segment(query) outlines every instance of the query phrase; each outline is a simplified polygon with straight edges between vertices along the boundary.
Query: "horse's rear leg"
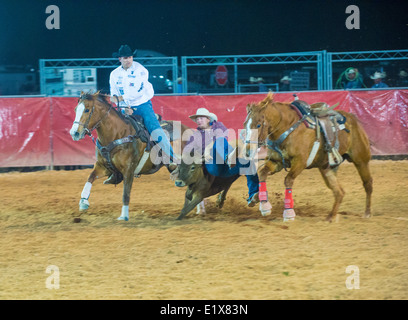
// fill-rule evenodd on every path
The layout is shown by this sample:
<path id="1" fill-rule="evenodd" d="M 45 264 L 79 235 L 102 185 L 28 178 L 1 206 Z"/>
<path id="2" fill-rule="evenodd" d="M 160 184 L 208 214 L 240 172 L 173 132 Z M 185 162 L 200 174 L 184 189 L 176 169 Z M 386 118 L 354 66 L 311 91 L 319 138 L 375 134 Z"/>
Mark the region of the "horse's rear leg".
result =
<path id="1" fill-rule="evenodd" d="M 332 210 L 329 214 L 326 219 L 327 221 L 331 222 L 337 213 L 340 205 L 342 201 L 345 194 L 344 190 L 343 189 L 340 185 L 337 179 L 337 171 L 338 167 L 334 168 L 336 169 L 327 168 L 325 169 L 319 168 L 321 174 L 328 188 L 330 188 L 334 194 L 335 200 Z"/>
<path id="2" fill-rule="evenodd" d="M 363 183 L 364 188 L 366 193 L 366 207 L 365 212 L 363 216 L 365 218 L 369 218 L 371 215 L 371 199 L 373 188 L 373 181 L 369 167 L 369 163 L 365 163 L 354 163 L 355 166 L 358 172 Z"/>
<path id="3" fill-rule="evenodd" d="M 102 167 L 97 163 L 96 163 L 93 170 L 89 176 L 87 182 L 86 182 L 81 194 L 81 198 L 79 204 L 79 211 L 81 212 L 86 211 L 89 207 L 89 199 L 92 186 L 92 183 L 97 179 L 106 175 L 105 173 L 105 169 Z"/>
<path id="4" fill-rule="evenodd" d="M 123 202 L 121 214 L 118 218 L 117 220 L 129 221 L 129 211 L 130 195 L 134 178 L 134 167 L 130 167 L 127 173 L 122 176 L 124 176 L 123 195 Z"/>

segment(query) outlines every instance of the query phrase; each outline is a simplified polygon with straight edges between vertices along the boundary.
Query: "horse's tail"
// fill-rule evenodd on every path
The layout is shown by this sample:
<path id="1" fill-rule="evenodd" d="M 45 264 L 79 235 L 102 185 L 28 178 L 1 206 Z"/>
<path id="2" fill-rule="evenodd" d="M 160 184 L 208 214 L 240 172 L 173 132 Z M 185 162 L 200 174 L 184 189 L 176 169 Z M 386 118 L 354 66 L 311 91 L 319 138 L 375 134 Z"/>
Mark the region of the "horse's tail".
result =
<path id="1" fill-rule="evenodd" d="M 351 127 L 351 144 L 350 148 L 352 149 L 353 158 L 357 160 L 357 158 L 367 163 L 371 158 L 371 153 L 370 146 L 374 144 L 369 138 L 360 121 L 355 114 L 347 113 L 348 119 L 346 120 L 350 121 Z"/>

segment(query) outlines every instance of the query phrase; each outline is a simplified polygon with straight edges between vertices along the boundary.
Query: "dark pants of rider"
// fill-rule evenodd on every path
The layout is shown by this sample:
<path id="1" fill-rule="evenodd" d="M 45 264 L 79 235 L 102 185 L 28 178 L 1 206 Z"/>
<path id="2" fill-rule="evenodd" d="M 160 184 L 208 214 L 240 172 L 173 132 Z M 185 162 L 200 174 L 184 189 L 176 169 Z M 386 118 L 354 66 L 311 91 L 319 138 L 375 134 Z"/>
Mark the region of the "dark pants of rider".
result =
<path id="1" fill-rule="evenodd" d="M 255 165 L 253 161 L 249 161 L 242 159 L 237 159 L 236 165 L 231 169 L 225 162 L 227 155 L 232 151 L 232 147 L 227 142 L 226 138 L 218 138 L 215 142 L 213 147 L 212 158 L 213 158 L 212 162 L 206 162 L 205 166 L 208 172 L 212 175 L 220 177 L 228 177 L 239 174 L 240 175 L 245 175 L 247 179 L 248 193 L 250 199 L 259 189 L 259 179 L 257 174 Z"/>
<path id="2" fill-rule="evenodd" d="M 158 120 L 154 112 L 151 101 L 149 101 L 138 106 L 133 106 L 131 107 L 133 111 L 133 115 L 138 115 L 142 117 L 144 121 L 144 124 L 154 142 L 155 140 L 166 155 L 170 157 L 170 162 L 174 162 L 174 152 L 169 140 L 163 129 L 162 129 Z"/>

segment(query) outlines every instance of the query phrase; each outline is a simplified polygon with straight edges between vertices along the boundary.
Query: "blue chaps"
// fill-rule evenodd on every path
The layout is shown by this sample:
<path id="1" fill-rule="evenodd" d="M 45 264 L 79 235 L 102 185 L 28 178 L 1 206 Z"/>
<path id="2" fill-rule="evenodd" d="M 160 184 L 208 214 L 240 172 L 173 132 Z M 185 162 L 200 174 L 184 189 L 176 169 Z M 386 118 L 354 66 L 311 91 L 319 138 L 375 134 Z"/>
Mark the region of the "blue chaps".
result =
<path id="1" fill-rule="evenodd" d="M 142 117 L 144 121 L 144 124 L 150 135 L 152 140 L 158 143 L 160 147 L 165 154 L 170 157 L 170 162 L 174 162 L 174 152 L 169 139 L 161 127 L 159 122 L 154 112 L 151 101 L 150 100 L 138 106 L 133 106 L 131 107 L 133 111 L 133 115 L 138 115 Z"/>
<path id="2" fill-rule="evenodd" d="M 229 145 L 227 139 L 223 137 L 224 138 L 217 138 L 214 144 L 212 151 L 212 159 L 211 163 L 207 162 L 205 164 L 207 171 L 212 175 L 220 177 L 228 177 L 239 174 L 241 175 L 245 175 L 247 179 L 248 193 L 250 199 L 259 189 L 259 179 L 256 170 L 255 164 L 251 161 L 244 160 L 242 159 L 238 159 L 236 165 L 231 169 L 226 163 L 226 159 L 227 155 L 231 152 L 233 148 Z"/>

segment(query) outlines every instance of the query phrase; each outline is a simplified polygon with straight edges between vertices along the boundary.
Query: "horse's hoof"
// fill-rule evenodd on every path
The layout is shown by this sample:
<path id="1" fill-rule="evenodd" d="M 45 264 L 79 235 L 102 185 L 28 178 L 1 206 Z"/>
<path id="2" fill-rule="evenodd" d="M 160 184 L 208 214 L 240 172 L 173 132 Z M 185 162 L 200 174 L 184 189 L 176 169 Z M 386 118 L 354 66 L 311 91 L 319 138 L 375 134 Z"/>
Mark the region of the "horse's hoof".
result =
<path id="1" fill-rule="evenodd" d="M 119 221 L 128 221 L 129 219 L 129 218 L 125 216 L 121 216 L 116 219 Z"/>
<path id="2" fill-rule="evenodd" d="M 263 216 L 267 216 L 271 214 L 272 205 L 271 205 L 269 201 L 262 201 L 261 203 L 260 201 L 259 209 L 262 215 Z"/>
<path id="3" fill-rule="evenodd" d="M 247 203 L 248 207 L 253 207 L 258 203 L 259 203 L 260 199 L 259 201 L 259 193 L 255 193 L 253 196 L 247 199 Z"/>
<path id="4" fill-rule="evenodd" d="M 86 199 L 81 199 L 79 203 L 79 211 L 84 211 L 88 209 L 89 207 L 89 201 Z"/>
<path id="5" fill-rule="evenodd" d="M 216 206 L 217 209 L 222 209 L 224 204 L 224 201 L 223 201 L 219 203 L 217 202 L 215 206 Z"/>
<path id="6" fill-rule="evenodd" d="M 283 213 L 283 220 L 284 222 L 288 221 L 292 221 L 295 220 L 295 215 L 296 217 L 295 211 L 292 209 L 285 209 Z"/>
<path id="7" fill-rule="evenodd" d="M 199 207 L 198 209 L 197 207 L 196 214 L 199 215 L 204 215 L 206 214 L 206 210 L 205 207 Z"/>

